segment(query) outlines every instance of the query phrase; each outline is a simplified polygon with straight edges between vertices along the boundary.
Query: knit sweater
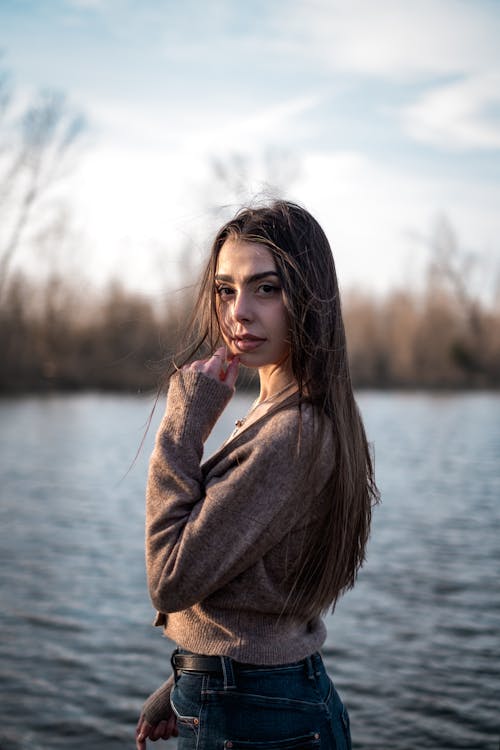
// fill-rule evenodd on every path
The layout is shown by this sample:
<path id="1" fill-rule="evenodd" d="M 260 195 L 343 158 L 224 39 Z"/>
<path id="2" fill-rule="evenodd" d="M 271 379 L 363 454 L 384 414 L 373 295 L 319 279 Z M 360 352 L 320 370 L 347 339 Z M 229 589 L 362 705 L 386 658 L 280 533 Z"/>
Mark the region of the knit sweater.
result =
<path id="1" fill-rule="evenodd" d="M 288 401 L 239 432 L 203 464 L 203 444 L 232 395 L 232 389 L 200 372 L 181 370 L 172 377 L 168 391 L 166 411 L 158 432 L 148 477 L 146 519 L 146 560 L 150 597 L 158 612 L 156 624 L 164 625 L 165 635 L 182 647 L 195 653 L 230 656 L 238 661 L 266 665 L 294 662 L 311 654 L 323 644 L 327 632 L 319 616 L 308 619 L 292 608 L 290 592 L 297 573 L 295 566 L 305 542 L 315 528 L 319 534 L 328 503 L 321 491 L 331 472 L 332 454 L 330 438 L 315 444 L 315 427 L 312 408 Z M 312 448 L 321 458 L 312 477 L 305 469 Z"/>

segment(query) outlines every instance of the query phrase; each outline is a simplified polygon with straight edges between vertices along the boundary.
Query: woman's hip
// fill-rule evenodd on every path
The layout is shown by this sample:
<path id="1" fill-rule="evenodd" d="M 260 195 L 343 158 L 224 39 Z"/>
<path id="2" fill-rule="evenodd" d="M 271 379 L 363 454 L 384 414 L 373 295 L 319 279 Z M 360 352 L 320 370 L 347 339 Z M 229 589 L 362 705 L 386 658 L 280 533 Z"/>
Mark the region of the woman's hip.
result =
<path id="1" fill-rule="evenodd" d="M 248 665 L 235 662 L 228 657 L 210 657 L 209 661 L 179 660 L 182 666 L 177 665 L 174 653 L 175 684 L 171 698 L 172 706 L 178 718 L 179 738 L 179 750 L 214 750 L 218 748 L 249 750 L 256 748 L 263 750 L 279 750 L 304 748 L 350 750 L 349 715 L 326 671 L 319 653 L 295 663 L 276 666 Z"/>

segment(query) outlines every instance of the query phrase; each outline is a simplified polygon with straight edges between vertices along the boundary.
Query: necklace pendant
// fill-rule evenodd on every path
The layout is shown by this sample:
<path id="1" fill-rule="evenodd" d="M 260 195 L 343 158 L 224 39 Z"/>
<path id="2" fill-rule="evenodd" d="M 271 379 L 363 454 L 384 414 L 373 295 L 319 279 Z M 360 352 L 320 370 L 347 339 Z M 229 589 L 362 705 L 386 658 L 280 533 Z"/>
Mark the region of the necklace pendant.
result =
<path id="1" fill-rule="evenodd" d="M 235 427 L 238 429 L 242 427 L 244 423 L 245 420 L 243 419 L 237 419 L 235 422 Z"/>

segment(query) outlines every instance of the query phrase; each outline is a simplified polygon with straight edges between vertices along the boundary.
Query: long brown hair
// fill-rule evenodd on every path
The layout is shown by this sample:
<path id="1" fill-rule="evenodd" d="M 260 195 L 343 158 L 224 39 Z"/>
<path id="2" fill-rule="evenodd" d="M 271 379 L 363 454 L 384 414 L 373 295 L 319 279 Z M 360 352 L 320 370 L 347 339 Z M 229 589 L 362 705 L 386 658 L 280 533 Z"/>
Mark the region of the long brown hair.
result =
<path id="1" fill-rule="evenodd" d="M 372 460 L 362 420 L 353 395 L 338 284 L 332 252 L 326 235 L 311 214 L 295 203 L 279 200 L 267 205 L 241 209 L 216 235 L 202 280 L 190 328 L 190 345 L 184 348 L 182 364 L 205 346 L 212 351 L 220 340 L 214 279 L 219 251 L 228 238 L 264 244 L 273 255 L 281 281 L 284 303 L 289 314 L 292 370 L 298 384 L 300 402 L 311 402 L 319 416 L 320 441 L 326 428 L 331 430 L 333 442 L 332 471 L 325 490 L 329 498 L 327 517 L 319 535 L 306 541 L 295 571 L 292 600 L 294 609 L 303 613 L 314 614 L 332 607 L 342 593 L 353 586 L 365 556 L 371 521 L 372 506 L 378 502 L 379 496 L 375 481 Z M 313 451 L 310 472 L 320 456 L 320 451 Z"/>

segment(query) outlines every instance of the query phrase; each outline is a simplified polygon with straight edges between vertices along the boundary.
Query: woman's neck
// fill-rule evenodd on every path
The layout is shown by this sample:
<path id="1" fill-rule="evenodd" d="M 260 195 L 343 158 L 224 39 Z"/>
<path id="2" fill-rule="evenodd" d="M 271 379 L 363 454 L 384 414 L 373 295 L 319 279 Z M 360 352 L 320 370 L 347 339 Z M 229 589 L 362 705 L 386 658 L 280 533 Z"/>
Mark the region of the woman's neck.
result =
<path id="1" fill-rule="evenodd" d="M 267 400 L 278 394 L 288 395 L 296 385 L 296 381 L 293 375 L 291 368 L 288 363 L 280 366 L 270 365 L 259 369 L 260 389 L 258 400 L 260 402 Z"/>

